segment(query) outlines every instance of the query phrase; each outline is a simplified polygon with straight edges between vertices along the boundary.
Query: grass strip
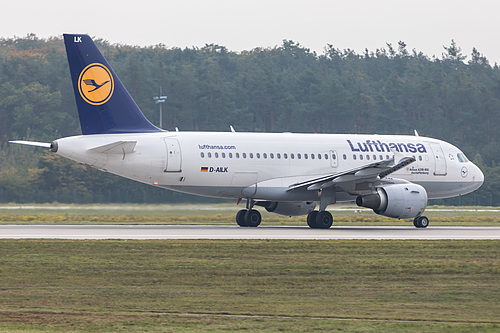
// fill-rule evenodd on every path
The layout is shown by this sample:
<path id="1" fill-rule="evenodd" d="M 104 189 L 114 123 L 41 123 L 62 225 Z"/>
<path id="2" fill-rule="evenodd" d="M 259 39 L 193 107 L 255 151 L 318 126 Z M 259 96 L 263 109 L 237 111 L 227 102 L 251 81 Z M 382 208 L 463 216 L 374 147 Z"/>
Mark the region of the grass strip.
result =
<path id="1" fill-rule="evenodd" d="M 235 216 L 218 214 L 208 215 L 202 215 L 180 216 L 176 215 L 158 216 L 136 215 L 72 215 L 68 214 L 60 215 L 54 214 L 14 215 L 2 214 L 0 217 L 0 223 L 7 224 L 76 224 L 80 225 L 105 224 L 162 224 L 166 225 L 179 224 L 199 225 L 204 224 L 235 224 Z M 500 216 L 436 216 L 430 218 L 433 226 L 500 226 Z M 407 220 L 397 220 L 372 214 L 372 216 L 334 216 L 334 224 L 359 226 L 368 225 L 376 225 L 411 226 L 413 221 Z M 294 217 L 286 217 L 274 215 L 262 217 L 262 225 L 306 225 L 306 216 Z"/>
<path id="2" fill-rule="evenodd" d="M 235 214 L 241 207 L 231 204 L 176 204 L 154 205 L 127 205 L 123 204 L 111 205 L 27 205 L 23 206 L 7 205 L 0 207 L 0 223 L 9 224 L 150 224 L 235 224 Z M 430 206 L 426 212 L 431 221 L 431 225 L 448 226 L 500 226 L 500 210 L 492 207 L 450 207 Z M 412 226 L 412 220 L 398 220 L 378 215 L 369 210 L 361 210 L 351 205 L 334 205 L 335 209 L 331 211 L 334 217 L 334 224 L 360 226 L 369 225 Z M 306 225 L 306 217 L 288 217 L 269 213 L 262 209 L 263 225 Z"/>
<path id="3" fill-rule="evenodd" d="M 74 241 L 52 240 L 1 240 L 0 245 L 0 330 L 17 331 L 186 331 L 293 331 L 297 332 L 322 331 L 380 331 L 395 330 L 413 332 L 424 331 L 496 331 L 500 328 L 499 241 L 196 241 Z"/>

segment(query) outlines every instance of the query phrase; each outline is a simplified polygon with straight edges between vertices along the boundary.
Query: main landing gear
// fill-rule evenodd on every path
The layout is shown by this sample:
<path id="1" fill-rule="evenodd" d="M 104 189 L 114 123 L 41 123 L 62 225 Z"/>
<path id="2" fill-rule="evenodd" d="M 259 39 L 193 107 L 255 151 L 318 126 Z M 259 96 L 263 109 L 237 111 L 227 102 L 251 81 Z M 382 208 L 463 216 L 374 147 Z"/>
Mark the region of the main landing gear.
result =
<path id="1" fill-rule="evenodd" d="M 254 209 L 243 209 L 239 211 L 238 212 L 236 216 L 236 221 L 239 226 L 244 227 L 256 227 L 260 225 L 261 221 L 261 215 L 259 211 Z"/>
<path id="2" fill-rule="evenodd" d="M 244 227 L 256 227 L 260 225 L 262 218 L 260 212 L 254 209 L 253 208 L 255 202 L 253 200 L 249 199 L 248 201 L 247 199 L 247 209 L 243 209 L 239 211 L 238 212 L 236 216 L 236 221 L 239 226 Z"/>
<path id="3" fill-rule="evenodd" d="M 331 227 L 333 222 L 333 218 L 330 212 L 326 211 L 311 211 L 307 216 L 307 223 L 310 228 L 314 228 L 327 229 Z"/>
<path id="4" fill-rule="evenodd" d="M 425 216 L 418 216 L 420 217 L 416 217 L 413 222 L 415 227 L 418 228 L 426 228 L 429 224 L 429 219 Z"/>

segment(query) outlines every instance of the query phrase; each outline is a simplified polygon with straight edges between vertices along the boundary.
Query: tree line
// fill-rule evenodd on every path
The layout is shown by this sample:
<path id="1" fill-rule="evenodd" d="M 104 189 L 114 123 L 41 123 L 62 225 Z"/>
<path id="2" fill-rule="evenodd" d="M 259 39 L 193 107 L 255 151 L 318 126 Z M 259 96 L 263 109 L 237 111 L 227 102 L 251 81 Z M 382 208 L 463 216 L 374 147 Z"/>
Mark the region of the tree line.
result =
<path id="1" fill-rule="evenodd" d="M 212 44 L 199 48 L 168 48 L 161 44 L 147 47 L 113 44 L 98 38 L 96 43 L 144 113 L 153 123 L 158 124 L 158 109 L 153 100 L 161 86 L 168 98 L 164 106 L 163 124 L 165 129 L 225 131 L 232 125 L 237 131 L 347 133 L 412 134 L 415 128 L 422 135 L 443 139 L 460 147 L 486 174 L 485 184 L 476 194 L 444 202 L 468 204 L 500 205 L 500 144 L 500 71 L 497 64 L 491 64 L 475 47 L 468 56 L 454 41 L 443 47 L 442 57 L 430 57 L 416 50 L 408 50 L 406 43 L 388 44 L 374 51 L 367 50 L 361 54 L 327 45 L 321 55 L 293 41 L 285 40 L 278 46 L 234 53 L 223 46 Z M 0 39 L 0 202 L 7 202 L 108 202 L 121 201 L 148 202 L 193 200 L 193 197 L 163 191 L 90 169 L 34 148 L 9 145 L 8 140 L 23 139 L 49 142 L 57 138 L 81 133 L 62 37 L 41 39 L 31 34 L 22 38 Z M 122 197 L 110 194 L 110 189 L 116 189 Z"/>

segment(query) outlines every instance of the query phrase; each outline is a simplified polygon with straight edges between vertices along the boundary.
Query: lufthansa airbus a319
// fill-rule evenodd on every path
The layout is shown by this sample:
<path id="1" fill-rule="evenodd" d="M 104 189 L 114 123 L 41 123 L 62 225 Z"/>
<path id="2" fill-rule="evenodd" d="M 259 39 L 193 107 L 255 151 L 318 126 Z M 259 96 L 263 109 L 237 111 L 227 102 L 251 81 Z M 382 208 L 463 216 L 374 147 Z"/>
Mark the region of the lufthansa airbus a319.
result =
<path id="1" fill-rule="evenodd" d="M 445 198 L 467 194 L 479 188 L 485 179 L 482 173 L 455 145 L 439 140 L 422 136 L 380 135 L 262 133 L 226 132 L 170 132 L 155 127 L 145 117 L 90 37 L 86 35 L 65 34 L 64 39 L 82 132 L 83 135 L 61 138 L 49 143 L 18 141 L 11 142 L 49 148 L 51 152 L 92 167 L 144 183 L 176 191 L 211 197 L 245 199 L 247 207 L 236 214 L 236 223 L 243 227 L 257 227 L 261 222 L 261 215 L 255 206 L 264 207 L 267 211 L 288 216 L 307 215 L 307 224 L 312 228 L 330 228 L 333 218 L 326 208 L 335 202 L 354 201 L 360 206 L 370 208 L 377 214 L 398 219 L 412 219 L 417 228 L 426 228 L 430 220 L 423 215 L 428 199 Z"/>

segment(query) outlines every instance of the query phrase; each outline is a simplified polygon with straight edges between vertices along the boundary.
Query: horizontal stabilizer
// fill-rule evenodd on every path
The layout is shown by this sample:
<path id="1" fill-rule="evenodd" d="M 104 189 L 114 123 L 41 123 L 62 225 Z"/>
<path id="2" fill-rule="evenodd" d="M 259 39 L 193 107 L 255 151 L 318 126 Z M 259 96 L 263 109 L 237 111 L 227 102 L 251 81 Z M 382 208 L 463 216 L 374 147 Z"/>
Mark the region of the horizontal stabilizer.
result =
<path id="1" fill-rule="evenodd" d="M 89 149 L 90 151 L 107 154 L 122 154 L 131 153 L 135 151 L 135 147 L 137 143 L 137 141 L 118 141 L 108 144 L 107 144 Z"/>
<path id="2" fill-rule="evenodd" d="M 45 148 L 49 148 L 51 147 L 51 143 L 47 143 L 30 141 L 9 141 L 9 143 L 21 144 L 23 145 L 36 146 Z"/>

